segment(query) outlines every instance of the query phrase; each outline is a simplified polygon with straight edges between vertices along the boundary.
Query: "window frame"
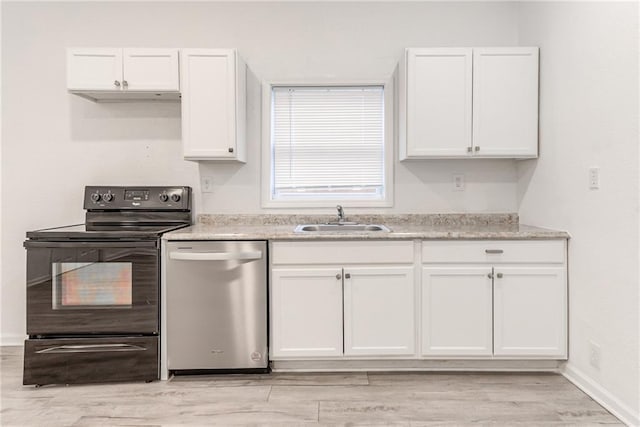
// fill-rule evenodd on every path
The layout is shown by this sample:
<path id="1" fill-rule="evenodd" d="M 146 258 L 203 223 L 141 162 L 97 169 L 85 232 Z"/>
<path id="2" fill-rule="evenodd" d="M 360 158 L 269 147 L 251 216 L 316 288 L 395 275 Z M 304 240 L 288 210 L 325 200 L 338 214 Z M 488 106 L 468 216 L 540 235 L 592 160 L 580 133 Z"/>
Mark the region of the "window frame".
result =
<path id="1" fill-rule="evenodd" d="M 298 208 L 331 207 L 337 204 L 347 207 L 392 207 L 394 184 L 393 180 L 394 162 L 394 92 L 393 79 L 360 81 L 362 80 L 338 81 L 322 79 L 314 81 L 266 81 L 262 83 L 262 116 L 261 173 L 261 207 L 266 208 Z M 379 200 L 374 200 L 331 198 L 296 200 L 284 200 L 272 199 L 271 189 L 272 183 L 272 155 L 271 144 L 272 104 L 272 90 L 274 86 L 318 87 L 329 86 L 336 87 L 379 86 L 383 87 L 384 119 L 384 138 L 383 142 L 384 154 L 383 161 L 384 197 Z"/>

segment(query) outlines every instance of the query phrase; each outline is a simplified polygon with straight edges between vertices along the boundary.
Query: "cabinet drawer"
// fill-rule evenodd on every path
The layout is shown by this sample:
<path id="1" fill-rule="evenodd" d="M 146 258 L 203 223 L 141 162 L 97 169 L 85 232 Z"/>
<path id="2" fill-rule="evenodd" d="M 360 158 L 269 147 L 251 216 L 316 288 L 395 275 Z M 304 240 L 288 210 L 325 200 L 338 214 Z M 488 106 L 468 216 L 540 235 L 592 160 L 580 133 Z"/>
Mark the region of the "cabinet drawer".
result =
<path id="1" fill-rule="evenodd" d="M 146 337 L 73 338 L 41 339 L 26 340 L 24 350 L 24 369 L 23 384 L 75 384 L 126 381 L 150 381 L 158 379 L 158 336 Z"/>
<path id="2" fill-rule="evenodd" d="M 537 240 L 515 241 L 490 241 L 480 240 L 478 241 L 424 241 L 422 247 L 422 263 L 553 263 L 564 263 L 566 255 L 565 240 Z"/>
<path id="3" fill-rule="evenodd" d="M 272 242 L 271 259 L 273 264 L 329 264 L 380 263 L 413 263 L 413 241 L 379 241 L 375 242 L 363 241 L 317 241 L 315 242 Z"/>

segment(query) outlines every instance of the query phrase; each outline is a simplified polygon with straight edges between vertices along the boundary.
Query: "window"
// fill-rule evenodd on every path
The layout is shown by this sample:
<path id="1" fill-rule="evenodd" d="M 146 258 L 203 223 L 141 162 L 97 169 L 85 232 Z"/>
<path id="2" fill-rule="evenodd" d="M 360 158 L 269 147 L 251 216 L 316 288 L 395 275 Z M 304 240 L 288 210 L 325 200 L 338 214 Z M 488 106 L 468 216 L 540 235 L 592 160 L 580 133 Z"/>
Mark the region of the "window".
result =
<path id="1" fill-rule="evenodd" d="M 268 165 L 269 175 L 268 198 L 264 204 L 268 206 L 325 206 L 334 201 L 353 206 L 388 206 L 390 200 L 387 187 L 390 167 L 386 145 L 387 127 L 385 121 L 385 86 L 380 84 L 353 86 L 310 86 L 270 85 L 270 101 Z"/>

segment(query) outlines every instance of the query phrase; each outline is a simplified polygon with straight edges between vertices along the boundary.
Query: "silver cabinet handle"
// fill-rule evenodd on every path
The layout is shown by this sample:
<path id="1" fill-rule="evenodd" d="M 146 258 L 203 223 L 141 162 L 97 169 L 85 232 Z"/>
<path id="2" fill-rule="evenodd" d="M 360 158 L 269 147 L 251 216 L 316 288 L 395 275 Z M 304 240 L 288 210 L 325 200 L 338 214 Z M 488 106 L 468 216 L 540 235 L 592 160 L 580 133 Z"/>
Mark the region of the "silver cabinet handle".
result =
<path id="1" fill-rule="evenodd" d="M 124 87 L 127 87 L 128 86 L 128 82 L 125 80 L 124 79 L 122 83 Z"/>
<path id="2" fill-rule="evenodd" d="M 485 253 L 490 254 L 502 254 L 504 251 L 501 249 L 487 249 L 486 248 Z"/>
<path id="3" fill-rule="evenodd" d="M 229 146 L 228 151 L 229 153 L 233 153 L 234 152 L 234 148 L 230 147 Z"/>
<path id="4" fill-rule="evenodd" d="M 337 276 L 335 276 L 337 280 L 338 280 L 342 279 L 342 275 L 339 273 L 337 274 L 335 275 Z"/>
<path id="5" fill-rule="evenodd" d="M 114 84 L 116 87 L 120 87 L 121 84 L 120 83 L 117 79 L 116 81 L 115 79 Z"/>
<path id="6" fill-rule="evenodd" d="M 50 353 L 54 354 L 61 353 L 81 353 L 104 352 L 142 351 L 146 351 L 148 349 L 137 345 L 125 344 L 95 344 L 91 345 L 65 345 L 52 347 L 37 351 L 38 354 L 45 354 Z"/>
<path id="7" fill-rule="evenodd" d="M 351 277 L 350 273 L 346 273 L 345 276 L 346 279 L 350 279 Z"/>
<path id="8" fill-rule="evenodd" d="M 480 151 L 480 146 L 475 146 L 475 150 L 476 152 Z"/>
<path id="9" fill-rule="evenodd" d="M 497 278 L 502 278 L 503 277 L 503 273 L 497 273 Z"/>
<path id="10" fill-rule="evenodd" d="M 493 279 L 493 274 L 492 273 L 488 273 L 487 276 L 488 278 Z"/>
<path id="11" fill-rule="evenodd" d="M 472 152 L 472 147 L 470 146 L 467 147 L 467 152 Z"/>
<path id="12" fill-rule="evenodd" d="M 240 260 L 257 260 L 262 258 L 262 251 L 250 251 L 246 252 L 169 252 L 169 258 L 174 260 L 193 261 L 217 261 Z"/>

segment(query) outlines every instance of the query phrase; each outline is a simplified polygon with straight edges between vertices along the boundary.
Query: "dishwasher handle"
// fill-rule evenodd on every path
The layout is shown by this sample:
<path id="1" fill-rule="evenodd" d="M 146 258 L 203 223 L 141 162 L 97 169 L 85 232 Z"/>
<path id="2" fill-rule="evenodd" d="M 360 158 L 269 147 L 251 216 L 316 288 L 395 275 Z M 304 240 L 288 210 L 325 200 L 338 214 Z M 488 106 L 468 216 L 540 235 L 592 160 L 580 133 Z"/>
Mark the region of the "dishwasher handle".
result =
<path id="1" fill-rule="evenodd" d="M 219 261 L 242 260 L 250 261 L 251 260 L 258 260 L 262 258 L 263 252 L 261 251 L 249 251 L 245 252 L 169 252 L 169 258 L 173 260 L 194 261 Z"/>

